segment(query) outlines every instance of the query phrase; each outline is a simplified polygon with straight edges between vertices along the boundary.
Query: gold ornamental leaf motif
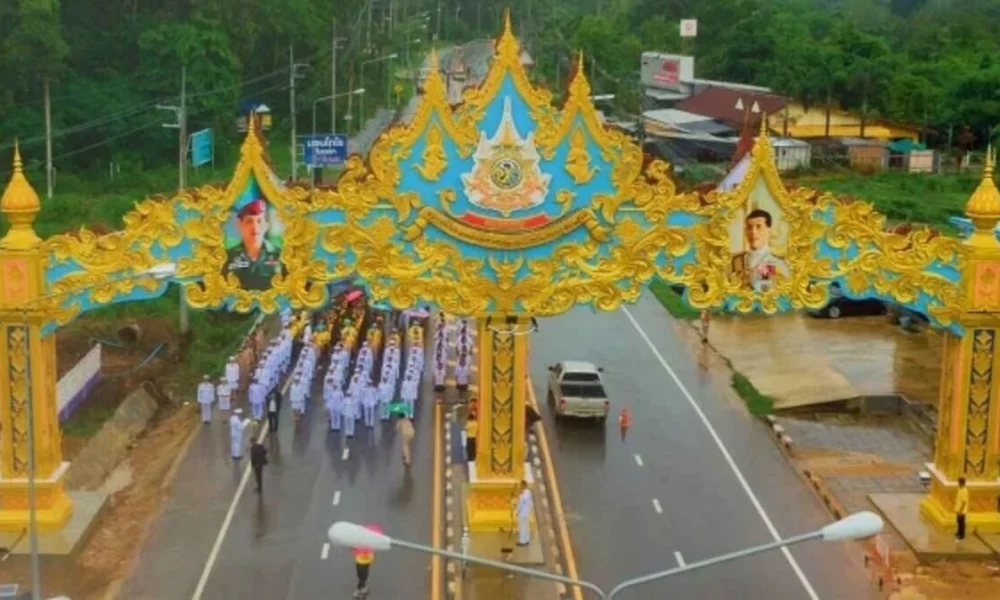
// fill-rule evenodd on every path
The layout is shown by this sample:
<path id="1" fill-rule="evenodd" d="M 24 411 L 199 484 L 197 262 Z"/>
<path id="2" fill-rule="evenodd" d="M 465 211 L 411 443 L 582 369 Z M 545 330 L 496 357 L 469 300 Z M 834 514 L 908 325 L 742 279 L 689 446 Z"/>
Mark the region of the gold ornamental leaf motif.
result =
<path id="1" fill-rule="evenodd" d="M 582 130 L 578 127 L 574 131 L 570 139 L 570 144 L 565 163 L 564 168 L 577 185 L 584 184 L 590 181 L 598 169 L 595 167 L 591 167 L 591 161 L 589 153 L 586 146 L 586 139 Z"/>
<path id="2" fill-rule="evenodd" d="M 421 156 L 423 164 L 415 166 L 417 170 L 423 178 L 429 181 L 437 181 L 442 173 L 447 169 L 448 162 L 446 152 L 443 145 L 443 136 L 440 128 L 436 123 L 432 122 L 429 126 L 426 132 L 425 148 Z"/>

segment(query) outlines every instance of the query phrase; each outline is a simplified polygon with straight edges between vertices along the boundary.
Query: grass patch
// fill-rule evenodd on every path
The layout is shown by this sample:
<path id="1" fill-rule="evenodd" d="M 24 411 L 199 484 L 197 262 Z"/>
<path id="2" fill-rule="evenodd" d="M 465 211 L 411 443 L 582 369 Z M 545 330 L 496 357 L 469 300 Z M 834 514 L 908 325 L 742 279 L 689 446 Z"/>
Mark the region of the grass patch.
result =
<path id="1" fill-rule="evenodd" d="M 87 438 L 97 433 L 108 419 L 117 411 L 117 405 L 100 402 L 83 402 L 81 406 L 73 412 L 70 416 L 61 426 L 64 435 Z"/>
<path id="2" fill-rule="evenodd" d="M 675 292 L 668 284 L 661 279 L 655 278 L 649 283 L 649 289 L 658 300 L 664 307 L 674 318 L 682 320 L 697 320 L 700 316 L 700 311 L 689 306 L 682 297 Z"/>
<path id="3" fill-rule="evenodd" d="M 948 234 L 955 234 L 956 230 L 947 220 L 953 216 L 964 216 L 964 206 L 980 180 L 977 174 L 957 175 L 915 174 L 889 172 L 872 175 L 850 173 L 816 176 L 804 176 L 794 182 L 818 190 L 869 202 L 892 223 L 911 222 L 927 224 Z"/>
<path id="4" fill-rule="evenodd" d="M 774 400 L 770 397 L 763 394 L 742 374 L 734 371 L 731 378 L 731 386 L 735 391 L 746 403 L 750 413 L 755 416 L 762 417 L 772 413 Z"/>

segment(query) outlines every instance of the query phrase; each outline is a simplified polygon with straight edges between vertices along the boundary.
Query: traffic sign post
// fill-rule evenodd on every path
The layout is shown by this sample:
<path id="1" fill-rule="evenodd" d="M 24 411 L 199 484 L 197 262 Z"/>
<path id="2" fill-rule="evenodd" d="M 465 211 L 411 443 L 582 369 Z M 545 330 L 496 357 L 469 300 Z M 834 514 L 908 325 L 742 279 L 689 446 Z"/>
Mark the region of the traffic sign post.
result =
<path id="1" fill-rule="evenodd" d="M 344 134 L 317 134 L 300 137 L 303 148 L 303 163 L 310 167 L 342 166 L 346 159 L 348 148 L 348 137 Z"/>
<path id="2" fill-rule="evenodd" d="M 214 170 L 214 138 L 212 129 L 208 128 L 195 132 L 189 136 L 191 164 L 196 168 L 207 163 L 211 163 Z"/>

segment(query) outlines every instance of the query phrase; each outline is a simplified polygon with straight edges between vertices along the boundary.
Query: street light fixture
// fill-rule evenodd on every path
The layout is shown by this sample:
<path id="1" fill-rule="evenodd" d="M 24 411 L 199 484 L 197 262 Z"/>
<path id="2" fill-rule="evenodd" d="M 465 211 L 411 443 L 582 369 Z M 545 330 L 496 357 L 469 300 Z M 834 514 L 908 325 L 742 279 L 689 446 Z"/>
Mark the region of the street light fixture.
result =
<path id="1" fill-rule="evenodd" d="M 606 593 L 595 584 L 503 562 L 466 555 L 397 539 L 357 524 L 343 521 L 336 522 L 328 529 L 328 537 L 332 544 L 349 547 L 366 547 L 376 551 L 385 551 L 395 547 L 436 555 L 533 577 L 555 581 L 589 590 L 603 600 L 611 600 L 625 589 L 676 575 L 717 565 L 764 552 L 789 546 L 811 540 L 836 541 L 863 539 L 879 533 L 883 527 L 883 519 L 873 512 L 865 511 L 850 515 L 819 530 L 696 562 L 622 582 Z"/>
<path id="2" fill-rule="evenodd" d="M 398 58 L 398 53 L 392 53 L 387 55 L 361 62 L 360 65 L 360 77 L 362 82 L 364 82 L 364 69 L 365 65 L 370 64 L 377 63 Z M 388 71 L 386 96 L 387 100 L 386 108 L 388 109 L 391 102 L 391 69 Z M 362 96 L 360 100 L 360 111 L 363 120 L 365 115 L 364 106 L 364 96 Z"/>
<path id="3" fill-rule="evenodd" d="M 316 112 L 318 103 L 329 100 L 335 101 L 339 98 L 354 95 L 361 95 L 365 93 L 365 88 L 362 87 L 354 90 L 333 95 L 324 96 L 316 99 L 313 103 L 312 120 L 312 133 L 314 137 L 317 131 Z M 334 130 L 337 124 L 333 123 L 330 128 Z M 335 131 L 331 131 L 331 133 L 335 133 Z"/>
<path id="4" fill-rule="evenodd" d="M 41 600 L 40 560 L 37 527 L 36 467 L 34 406 L 32 379 L 29 375 L 26 382 L 28 434 L 27 439 L 29 459 L 28 466 L 29 539 L 31 558 L 32 584 L 32 600 Z M 177 271 L 176 263 L 159 263 L 148 269 L 96 284 L 55 294 L 45 295 L 35 298 L 32 304 L 21 309 L 23 319 L 28 327 L 28 311 L 36 308 L 39 301 L 69 296 L 106 285 L 147 277 L 160 281 L 171 278 Z M 31 373 L 31 358 L 28 352 L 26 368 L 29 374 Z"/>

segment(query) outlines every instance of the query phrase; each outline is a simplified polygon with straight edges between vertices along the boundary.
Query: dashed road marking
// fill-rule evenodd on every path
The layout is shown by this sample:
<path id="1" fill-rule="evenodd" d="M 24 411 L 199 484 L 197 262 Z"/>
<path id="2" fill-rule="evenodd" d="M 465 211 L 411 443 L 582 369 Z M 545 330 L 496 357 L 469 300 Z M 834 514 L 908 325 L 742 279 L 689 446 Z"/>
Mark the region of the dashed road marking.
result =
<path id="1" fill-rule="evenodd" d="M 332 505 L 336 507 L 339 503 L 341 498 L 341 493 L 338 489 L 334 494 L 332 501 Z"/>
<path id="2" fill-rule="evenodd" d="M 349 447 L 345 447 L 343 450 L 342 455 L 342 460 L 346 461 L 349 457 L 350 453 L 350 451 Z"/>
<path id="3" fill-rule="evenodd" d="M 686 564 L 682 555 L 679 551 L 675 551 L 674 554 L 675 557 L 677 562 L 680 567 L 684 567 L 687 565 Z"/>
<path id="4" fill-rule="evenodd" d="M 658 514 L 662 514 L 663 510 L 661 505 L 658 499 L 654 498 L 652 502 L 654 509 Z"/>
<path id="5" fill-rule="evenodd" d="M 321 552 L 321 560 L 327 560 L 328 556 L 329 556 L 330 544 L 331 543 L 327 542 L 323 544 Z"/>
<path id="6" fill-rule="evenodd" d="M 635 455 L 634 453 L 634 459 L 636 463 L 639 467 L 643 467 L 643 461 L 640 455 L 641 454 L 636 453 Z"/>

